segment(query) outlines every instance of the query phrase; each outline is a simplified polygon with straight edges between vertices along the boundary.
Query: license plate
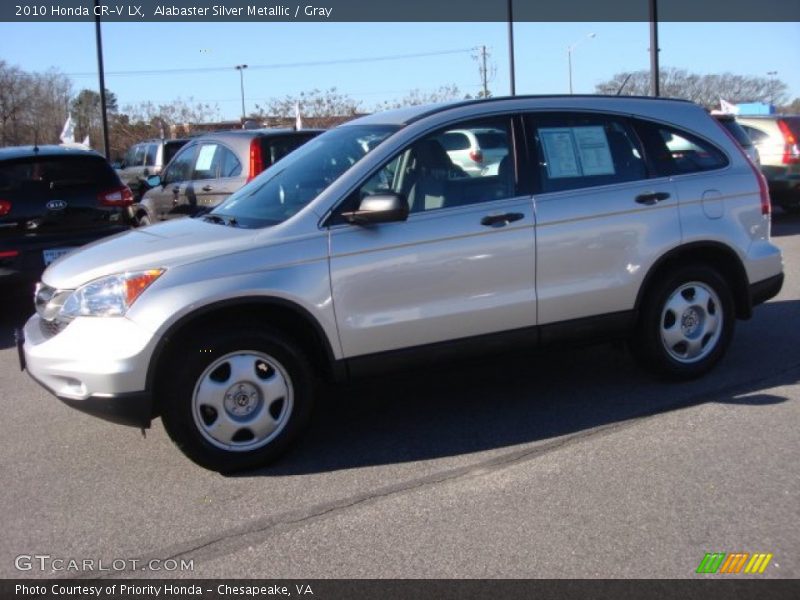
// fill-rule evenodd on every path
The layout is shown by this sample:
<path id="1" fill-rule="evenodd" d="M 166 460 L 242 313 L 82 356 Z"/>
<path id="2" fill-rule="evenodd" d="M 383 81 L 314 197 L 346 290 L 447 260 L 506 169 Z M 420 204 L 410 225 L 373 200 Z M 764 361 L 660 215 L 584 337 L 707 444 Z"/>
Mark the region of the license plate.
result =
<path id="1" fill-rule="evenodd" d="M 53 249 L 47 249 L 43 250 L 43 257 L 44 265 L 47 266 L 60 257 L 67 254 L 73 250 L 73 248 L 57 248 Z"/>

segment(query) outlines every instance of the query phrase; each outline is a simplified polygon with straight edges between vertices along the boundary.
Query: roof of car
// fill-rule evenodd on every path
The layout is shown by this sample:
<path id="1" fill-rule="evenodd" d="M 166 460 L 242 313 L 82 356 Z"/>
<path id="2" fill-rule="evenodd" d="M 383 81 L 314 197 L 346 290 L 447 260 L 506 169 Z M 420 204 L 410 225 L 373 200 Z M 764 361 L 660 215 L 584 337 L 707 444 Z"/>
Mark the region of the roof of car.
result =
<path id="1" fill-rule="evenodd" d="M 435 104 L 417 105 L 376 113 L 362 117 L 344 124 L 368 124 L 407 125 L 431 115 L 450 109 L 506 101 L 530 100 L 577 99 L 610 99 L 622 101 L 670 102 L 691 103 L 691 101 L 681 99 L 658 97 L 625 95 L 621 96 L 613 95 L 587 94 L 552 94 L 550 95 L 528 95 L 508 96 L 463 100 Z"/>
<path id="2" fill-rule="evenodd" d="M 262 128 L 260 129 L 242 129 L 206 132 L 199 135 L 192 139 L 197 139 L 211 137 L 232 137 L 239 138 L 268 137 L 278 135 L 289 135 L 311 133 L 321 133 L 324 129 L 312 129 L 312 128 L 297 130 L 290 128 Z"/>
<path id="3" fill-rule="evenodd" d="M 53 157 L 58 156 L 92 156 L 102 158 L 102 155 L 93 150 L 89 150 L 80 148 L 55 145 L 42 145 L 40 146 L 16 146 L 0 148 L 0 160 L 5 160 L 41 156 Z"/>

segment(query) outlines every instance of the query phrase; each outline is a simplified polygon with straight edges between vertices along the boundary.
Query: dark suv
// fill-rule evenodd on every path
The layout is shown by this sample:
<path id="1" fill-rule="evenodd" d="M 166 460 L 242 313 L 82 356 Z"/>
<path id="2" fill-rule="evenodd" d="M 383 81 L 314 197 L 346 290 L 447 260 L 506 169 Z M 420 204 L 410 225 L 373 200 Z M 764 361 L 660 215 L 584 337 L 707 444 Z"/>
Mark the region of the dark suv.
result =
<path id="1" fill-rule="evenodd" d="M 117 232 L 121 232 L 131 227 L 127 208 L 132 202 L 132 193 L 104 158 L 95 152 L 57 146 L 0 148 L 0 281 L 22 280 L 36 281 L 47 265 L 76 247 Z"/>
<path id="2" fill-rule="evenodd" d="M 177 153 L 161 174 L 148 179 L 147 184 L 150 188 L 132 209 L 139 225 L 146 225 L 159 221 L 196 215 L 216 206 L 261 172 L 306 142 L 320 134 L 321 130 L 260 129 L 256 130 L 240 130 L 211 133 L 193 139 Z"/>

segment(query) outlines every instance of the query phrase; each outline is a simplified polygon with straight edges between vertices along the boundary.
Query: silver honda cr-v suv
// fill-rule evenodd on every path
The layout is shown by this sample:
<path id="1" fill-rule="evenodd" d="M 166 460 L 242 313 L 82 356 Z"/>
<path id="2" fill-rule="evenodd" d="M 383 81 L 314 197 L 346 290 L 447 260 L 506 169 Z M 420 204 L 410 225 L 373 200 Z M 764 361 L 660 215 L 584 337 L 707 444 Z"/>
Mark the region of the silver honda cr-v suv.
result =
<path id="1" fill-rule="evenodd" d="M 709 370 L 725 354 L 737 318 L 748 319 L 754 306 L 779 293 L 783 279 L 781 253 L 770 241 L 770 202 L 764 179 L 728 134 L 700 107 L 689 102 L 646 98 L 553 96 L 504 98 L 404 109 L 360 118 L 322 134 L 268 169 L 208 214 L 133 231 L 86 247 L 55 262 L 44 274 L 36 295 L 36 313 L 25 325 L 20 357 L 32 377 L 67 404 L 118 422 L 146 427 L 159 414 L 170 437 L 195 462 L 218 471 L 248 468 L 275 458 L 308 422 L 318 381 L 343 379 L 401 362 L 425 361 L 446 351 L 482 352 L 519 343 L 544 344 L 557 340 L 620 337 L 629 339 L 638 358 L 655 373 L 672 378 L 692 378 Z M 452 162 L 443 143 L 449 131 L 487 131 L 505 142 L 498 169 L 468 172 Z"/>

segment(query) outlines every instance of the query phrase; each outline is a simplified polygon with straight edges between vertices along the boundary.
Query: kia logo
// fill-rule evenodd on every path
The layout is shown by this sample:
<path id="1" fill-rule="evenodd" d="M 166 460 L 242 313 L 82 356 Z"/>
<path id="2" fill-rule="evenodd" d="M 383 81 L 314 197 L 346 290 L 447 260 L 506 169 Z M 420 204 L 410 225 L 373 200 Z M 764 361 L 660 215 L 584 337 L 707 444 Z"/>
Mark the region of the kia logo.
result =
<path id="1" fill-rule="evenodd" d="M 64 210 L 67 206 L 67 202 L 63 200 L 50 200 L 45 206 L 50 210 Z"/>

